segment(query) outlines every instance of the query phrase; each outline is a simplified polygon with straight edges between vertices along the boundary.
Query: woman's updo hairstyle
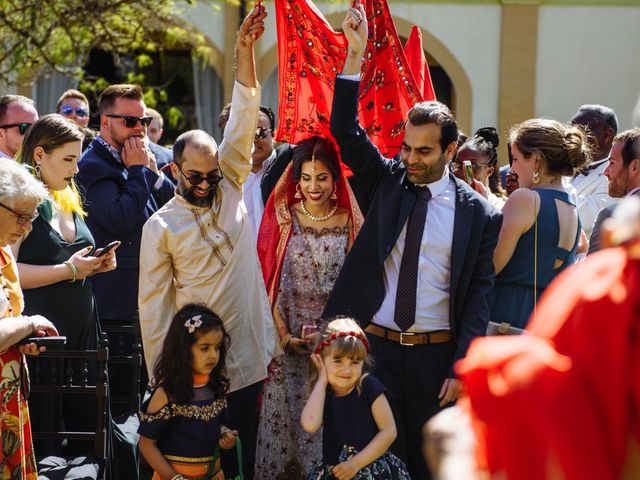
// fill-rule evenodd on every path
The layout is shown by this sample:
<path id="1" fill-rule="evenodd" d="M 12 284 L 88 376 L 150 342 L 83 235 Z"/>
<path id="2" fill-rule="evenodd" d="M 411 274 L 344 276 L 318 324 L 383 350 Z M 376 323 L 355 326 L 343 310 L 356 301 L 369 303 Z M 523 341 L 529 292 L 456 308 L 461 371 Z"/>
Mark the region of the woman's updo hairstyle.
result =
<path id="1" fill-rule="evenodd" d="M 293 170 L 293 177 L 296 182 L 300 182 L 301 176 L 302 164 L 313 159 L 318 160 L 323 162 L 332 174 L 334 181 L 339 179 L 340 175 L 340 169 L 338 155 L 334 147 L 330 142 L 323 138 L 315 136 L 301 142 L 294 148 L 292 156 Z"/>
<path id="2" fill-rule="evenodd" d="M 530 158 L 532 154 L 537 153 L 544 163 L 549 175 L 572 176 L 591 161 L 591 152 L 588 141 L 588 134 L 578 126 L 566 126 L 557 121 L 548 119 L 530 119 L 511 128 L 509 138 L 510 144 L 516 144 L 518 148 L 526 158 Z"/>

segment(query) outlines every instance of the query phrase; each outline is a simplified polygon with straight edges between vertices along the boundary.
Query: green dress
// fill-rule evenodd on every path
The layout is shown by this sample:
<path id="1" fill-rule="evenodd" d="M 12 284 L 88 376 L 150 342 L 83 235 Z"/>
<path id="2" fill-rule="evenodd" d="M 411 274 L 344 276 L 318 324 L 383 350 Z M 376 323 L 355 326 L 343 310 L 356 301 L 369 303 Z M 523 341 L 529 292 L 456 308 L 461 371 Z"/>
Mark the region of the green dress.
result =
<path id="1" fill-rule="evenodd" d="M 39 314 L 49 319 L 56 327 L 60 335 L 68 337 L 65 348 L 77 350 L 95 349 L 97 345 L 98 318 L 90 282 L 75 281 L 77 282 L 62 281 L 48 286 L 30 289 L 23 289 L 25 304 L 24 315 Z M 68 260 L 72 254 L 90 245 L 95 246 L 93 237 L 87 226 L 80 216 L 74 215 L 76 230 L 76 238 L 70 244 L 44 219 L 42 213 L 33 223 L 33 229 L 21 245 L 17 261 L 21 263 L 36 265 L 56 265 Z M 86 396 L 65 395 L 63 400 L 61 395 L 33 393 L 29 399 L 33 431 L 79 430 L 86 430 L 95 425 L 95 402 Z M 32 383 L 62 382 L 69 367 L 74 369 L 74 383 L 81 381 L 81 371 L 83 366 L 76 362 L 69 363 L 46 361 L 31 357 L 29 361 L 30 374 Z M 36 442 L 36 451 L 38 455 L 59 453 L 59 446 L 54 442 Z M 90 381 L 95 374 L 92 368 L 88 365 Z M 56 371 L 51 371 L 54 364 Z"/>

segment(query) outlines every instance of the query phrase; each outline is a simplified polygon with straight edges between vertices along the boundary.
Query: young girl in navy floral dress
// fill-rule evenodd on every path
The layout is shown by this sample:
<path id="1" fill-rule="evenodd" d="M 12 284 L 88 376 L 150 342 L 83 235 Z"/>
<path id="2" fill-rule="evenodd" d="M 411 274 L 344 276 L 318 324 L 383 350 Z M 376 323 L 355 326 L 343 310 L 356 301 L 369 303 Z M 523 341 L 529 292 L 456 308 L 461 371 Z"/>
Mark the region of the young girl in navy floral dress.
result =
<path id="1" fill-rule="evenodd" d="M 226 430 L 221 421 L 226 412 L 226 401 L 225 396 L 229 383 L 225 375 L 225 358 L 229 343 L 221 319 L 204 305 L 190 304 L 179 310 L 173 320 L 164 343 L 162 352 L 154 370 L 154 390 L 149 400 L 144 403 L 140 414 L 139 447 L 146 460 L 155 472 L 152 480 L 184 480 L 189 479 L 212 480 L 224 480 L 224 475 L 220 467 L 219 448 L 231 449 L 234 445 L 237 432 Z"/>
<path id="2" fill-rule="evenodd" d="M 335 479 L 342 480 L 406 480 L 410 478 L 404 463 L 388 450 L 396 436 L 396 428 L 391 409 L 385 395 L 386 390 L 379 380 L 362 371 L 371 364 L 366 336 L 354 320 L 347 318 L 339 318 L 330 322 L 320 337 L 318 345 L 312 357 L 316 370 L 317 380 L 302 414 L 301 422 L 304 429 L 313 433 L 323 426 L 323 459 L 315 463 L 306 479 L 311 480 Z"/>

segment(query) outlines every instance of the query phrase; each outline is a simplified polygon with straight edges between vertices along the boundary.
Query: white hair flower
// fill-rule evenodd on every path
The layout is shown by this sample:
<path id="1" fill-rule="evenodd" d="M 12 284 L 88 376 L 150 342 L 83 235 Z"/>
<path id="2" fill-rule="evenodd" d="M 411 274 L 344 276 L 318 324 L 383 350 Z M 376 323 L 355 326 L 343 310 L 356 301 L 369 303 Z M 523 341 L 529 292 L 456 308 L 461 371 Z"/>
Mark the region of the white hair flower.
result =
<path id="1" fill-rule="evenodd" d="M 196 328 L 200 327 L 202 324 L 201 315 L 197 315 L 190 318 L 186 321 L 184 325 L 188 330 L 190 334 L 194 332 Z"/>

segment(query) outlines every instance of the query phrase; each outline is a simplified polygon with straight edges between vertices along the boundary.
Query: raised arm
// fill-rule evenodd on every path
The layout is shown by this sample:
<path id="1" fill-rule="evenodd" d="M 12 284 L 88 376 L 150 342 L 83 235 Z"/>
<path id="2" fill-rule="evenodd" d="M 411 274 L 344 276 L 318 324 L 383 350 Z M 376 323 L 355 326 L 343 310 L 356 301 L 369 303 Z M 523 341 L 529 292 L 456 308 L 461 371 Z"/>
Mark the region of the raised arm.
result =
<path id="1" fill-rule="evenodd" d="M 256 75 L 253 46 L 255 42 L 264 32 L 265 7 L 259 3 L 254 8 L 244 20 L 238 32 L 236 43 L 236 82 L 234 86 L 230 116 L 224 134 L 224 138 L 219 150 L 219 164 L 223 174 L 231 183 L 237 191 L 241 192 L 243 184 L 251 169 L 251 155 L 255 131 L 257 125 L 260 100 L 260 90 Z"/>
<path id="2" fill-rule="evenodd" d="M 366 48 L 368 35 L 368 27 L 365 10 L 360 0 L 357 0 L 352 7 L 348 9 L 347 14 L 342 24 L 343 30 L 348 42 L 348 49 L 347 58 L 342 71 L 342 75 L 359 75 L 361 70 L 362 62 L 362 57 Z"/>

